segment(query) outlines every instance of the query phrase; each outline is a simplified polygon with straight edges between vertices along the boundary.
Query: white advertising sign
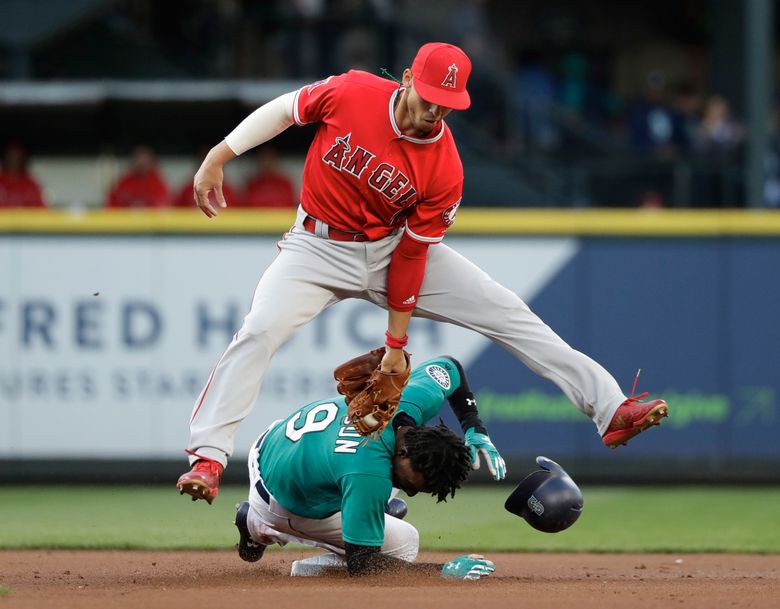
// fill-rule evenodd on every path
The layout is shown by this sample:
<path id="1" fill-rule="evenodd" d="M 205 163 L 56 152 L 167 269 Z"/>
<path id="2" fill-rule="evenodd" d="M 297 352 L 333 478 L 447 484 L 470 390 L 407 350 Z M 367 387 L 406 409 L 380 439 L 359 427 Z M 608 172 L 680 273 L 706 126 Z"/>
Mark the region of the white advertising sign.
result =
<path id="1" fill-rule="evenodd" d="M 184 458 L 191 408 L 212 367 L 238 327 L 250 303 L 257 280 L 276 254 L 275 239 L 267 237 L 93 236 L 4 236 L 0 242 L 0 458 L 68 457 L 73 458 Z M 382 344 L 387 313 L 364 301 L 350 300 L 336 304 L 296 334 L 276 355 L 267 374 L 256 409 L 240 427 L 236 441 L 236 454 L 245 454 L 251 441 L 272 421 L 313 400 L 336 394 L 331 370 L 340 362 Z M 446 242 L 528 301 L 577 251 L 575 239 L 448 238 Z M 481 335 L 444 324 L 416 319 L 410 331 L 415 362 L 443 353 L 456 355 L 467 367 L 489 343 Z"/>

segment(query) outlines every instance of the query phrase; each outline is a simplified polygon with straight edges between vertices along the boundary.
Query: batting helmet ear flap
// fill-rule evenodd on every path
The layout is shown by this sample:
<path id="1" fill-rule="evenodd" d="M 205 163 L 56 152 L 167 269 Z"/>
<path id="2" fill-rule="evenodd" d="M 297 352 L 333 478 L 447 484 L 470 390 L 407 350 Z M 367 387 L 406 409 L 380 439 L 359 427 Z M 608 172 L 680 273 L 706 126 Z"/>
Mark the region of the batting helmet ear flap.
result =
<path id="1" fill-rule="evenodd" d="M 583 508 L 583 497 L 580 490 L 571 478 L 559 464 L 543 456 L 538 456 L 535 462 L 544 469 L 535 471 L 524 478 L 505 502 L 505 509 L 525 519 L 532 527 L 544 532 L 559 532 L 571 526 L 579 517 Z"/>

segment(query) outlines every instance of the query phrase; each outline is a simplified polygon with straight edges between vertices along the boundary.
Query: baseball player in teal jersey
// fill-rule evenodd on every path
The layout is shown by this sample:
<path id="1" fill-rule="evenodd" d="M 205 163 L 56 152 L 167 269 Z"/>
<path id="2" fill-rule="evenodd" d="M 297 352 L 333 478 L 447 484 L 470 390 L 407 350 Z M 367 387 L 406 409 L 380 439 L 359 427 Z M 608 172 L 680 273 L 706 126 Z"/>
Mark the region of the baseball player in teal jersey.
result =
<path id="1" fill-rule="evenodd" d="M 440 357 L 422 363 L 412 373 L 393 421 L 375 440 L 365 441 L 348 422 L 346 400 L 341 396 L 313 402 L 273 425 L 255 441 L 249 456 L 250 487 L 249 500 L 239 506 L 236 522 L 240 535 L 238 551 L 243 560 L 258 561 L 268 544 L 295 542 L 324 548 L 333 553 L 311 559 L 314 564 L 346 567 L 351 576 L 390 570 L 440 571 L 445 578 L 477 579 L 494 571 L 493 563 L 476 555 L 461 556 L 443 565 L 413 563 L 419 549 L 419 534 L 413 526 L 384 512 L 395 487 L 412 496 L 419 492 L 431 493 L 439 502 L 453 496 L 472 468 L 479 467 L 479 454 L 484 456 L 495 480 L 505 477 L 505 464 L 480 421 L 475 402 L 460 364 L 451 357 Z M 429 427 L 421 426 L 435 416 L 446 398 L 463 427 L 467 443 L 444 425 Z"/>

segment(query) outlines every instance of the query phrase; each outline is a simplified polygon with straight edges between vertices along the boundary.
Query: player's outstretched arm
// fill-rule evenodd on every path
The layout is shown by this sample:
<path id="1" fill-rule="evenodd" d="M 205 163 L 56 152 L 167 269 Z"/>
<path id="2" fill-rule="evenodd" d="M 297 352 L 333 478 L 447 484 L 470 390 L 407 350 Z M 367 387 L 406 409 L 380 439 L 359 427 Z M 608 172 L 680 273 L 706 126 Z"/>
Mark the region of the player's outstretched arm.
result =
<path id="1" fill-rule="evenodd" d="M 491 440 L 486 429 L 479 416 L 475 395 L 471 390 L 462 365 L 454 357 L 448 357 L 458 368 L 460 383 L 448 398 L 451 408 L 458 419 L 464 432 L 464 440 L 471 453 L 472 467 L 476 470 L 480 468 L 482 456 L 491 474 L 496 481 L 504 479 L 506 474 L 506 464 Z"/>
<path id="2" fill-rule="evenodd" d="M 440 575 L 444 578 L 450 579 L 473 580 L 488 576 L 495 570 L 494 564 L 480 555 L 466 555 L 460 556 L 444 564 L 430 563 L 414 563 L 381 554 L 379 546 L 364 546 L 345 543 L 348 574 L 354 577 L 384 574 L 417 573 L 415 574 Z"/>

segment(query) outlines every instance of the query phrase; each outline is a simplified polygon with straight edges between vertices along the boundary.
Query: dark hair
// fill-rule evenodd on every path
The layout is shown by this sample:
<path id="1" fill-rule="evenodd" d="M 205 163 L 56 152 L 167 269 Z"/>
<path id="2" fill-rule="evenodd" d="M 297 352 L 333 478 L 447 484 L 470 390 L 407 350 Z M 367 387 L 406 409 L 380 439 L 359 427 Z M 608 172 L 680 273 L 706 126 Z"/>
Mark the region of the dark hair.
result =
<path id="1" fill-rule="evenodd" d="M 470 452 L 463 440 L 445 425 L 441 423 L 434 427 L 412 427 L 406 431 L 403 440 L 413 469 L 423 474 L 432 495 L 436 497 L 438 502 L 446 501 L 448 495 L 454 497 L 455 491 L 468 476 L 471 470 Z"/>

